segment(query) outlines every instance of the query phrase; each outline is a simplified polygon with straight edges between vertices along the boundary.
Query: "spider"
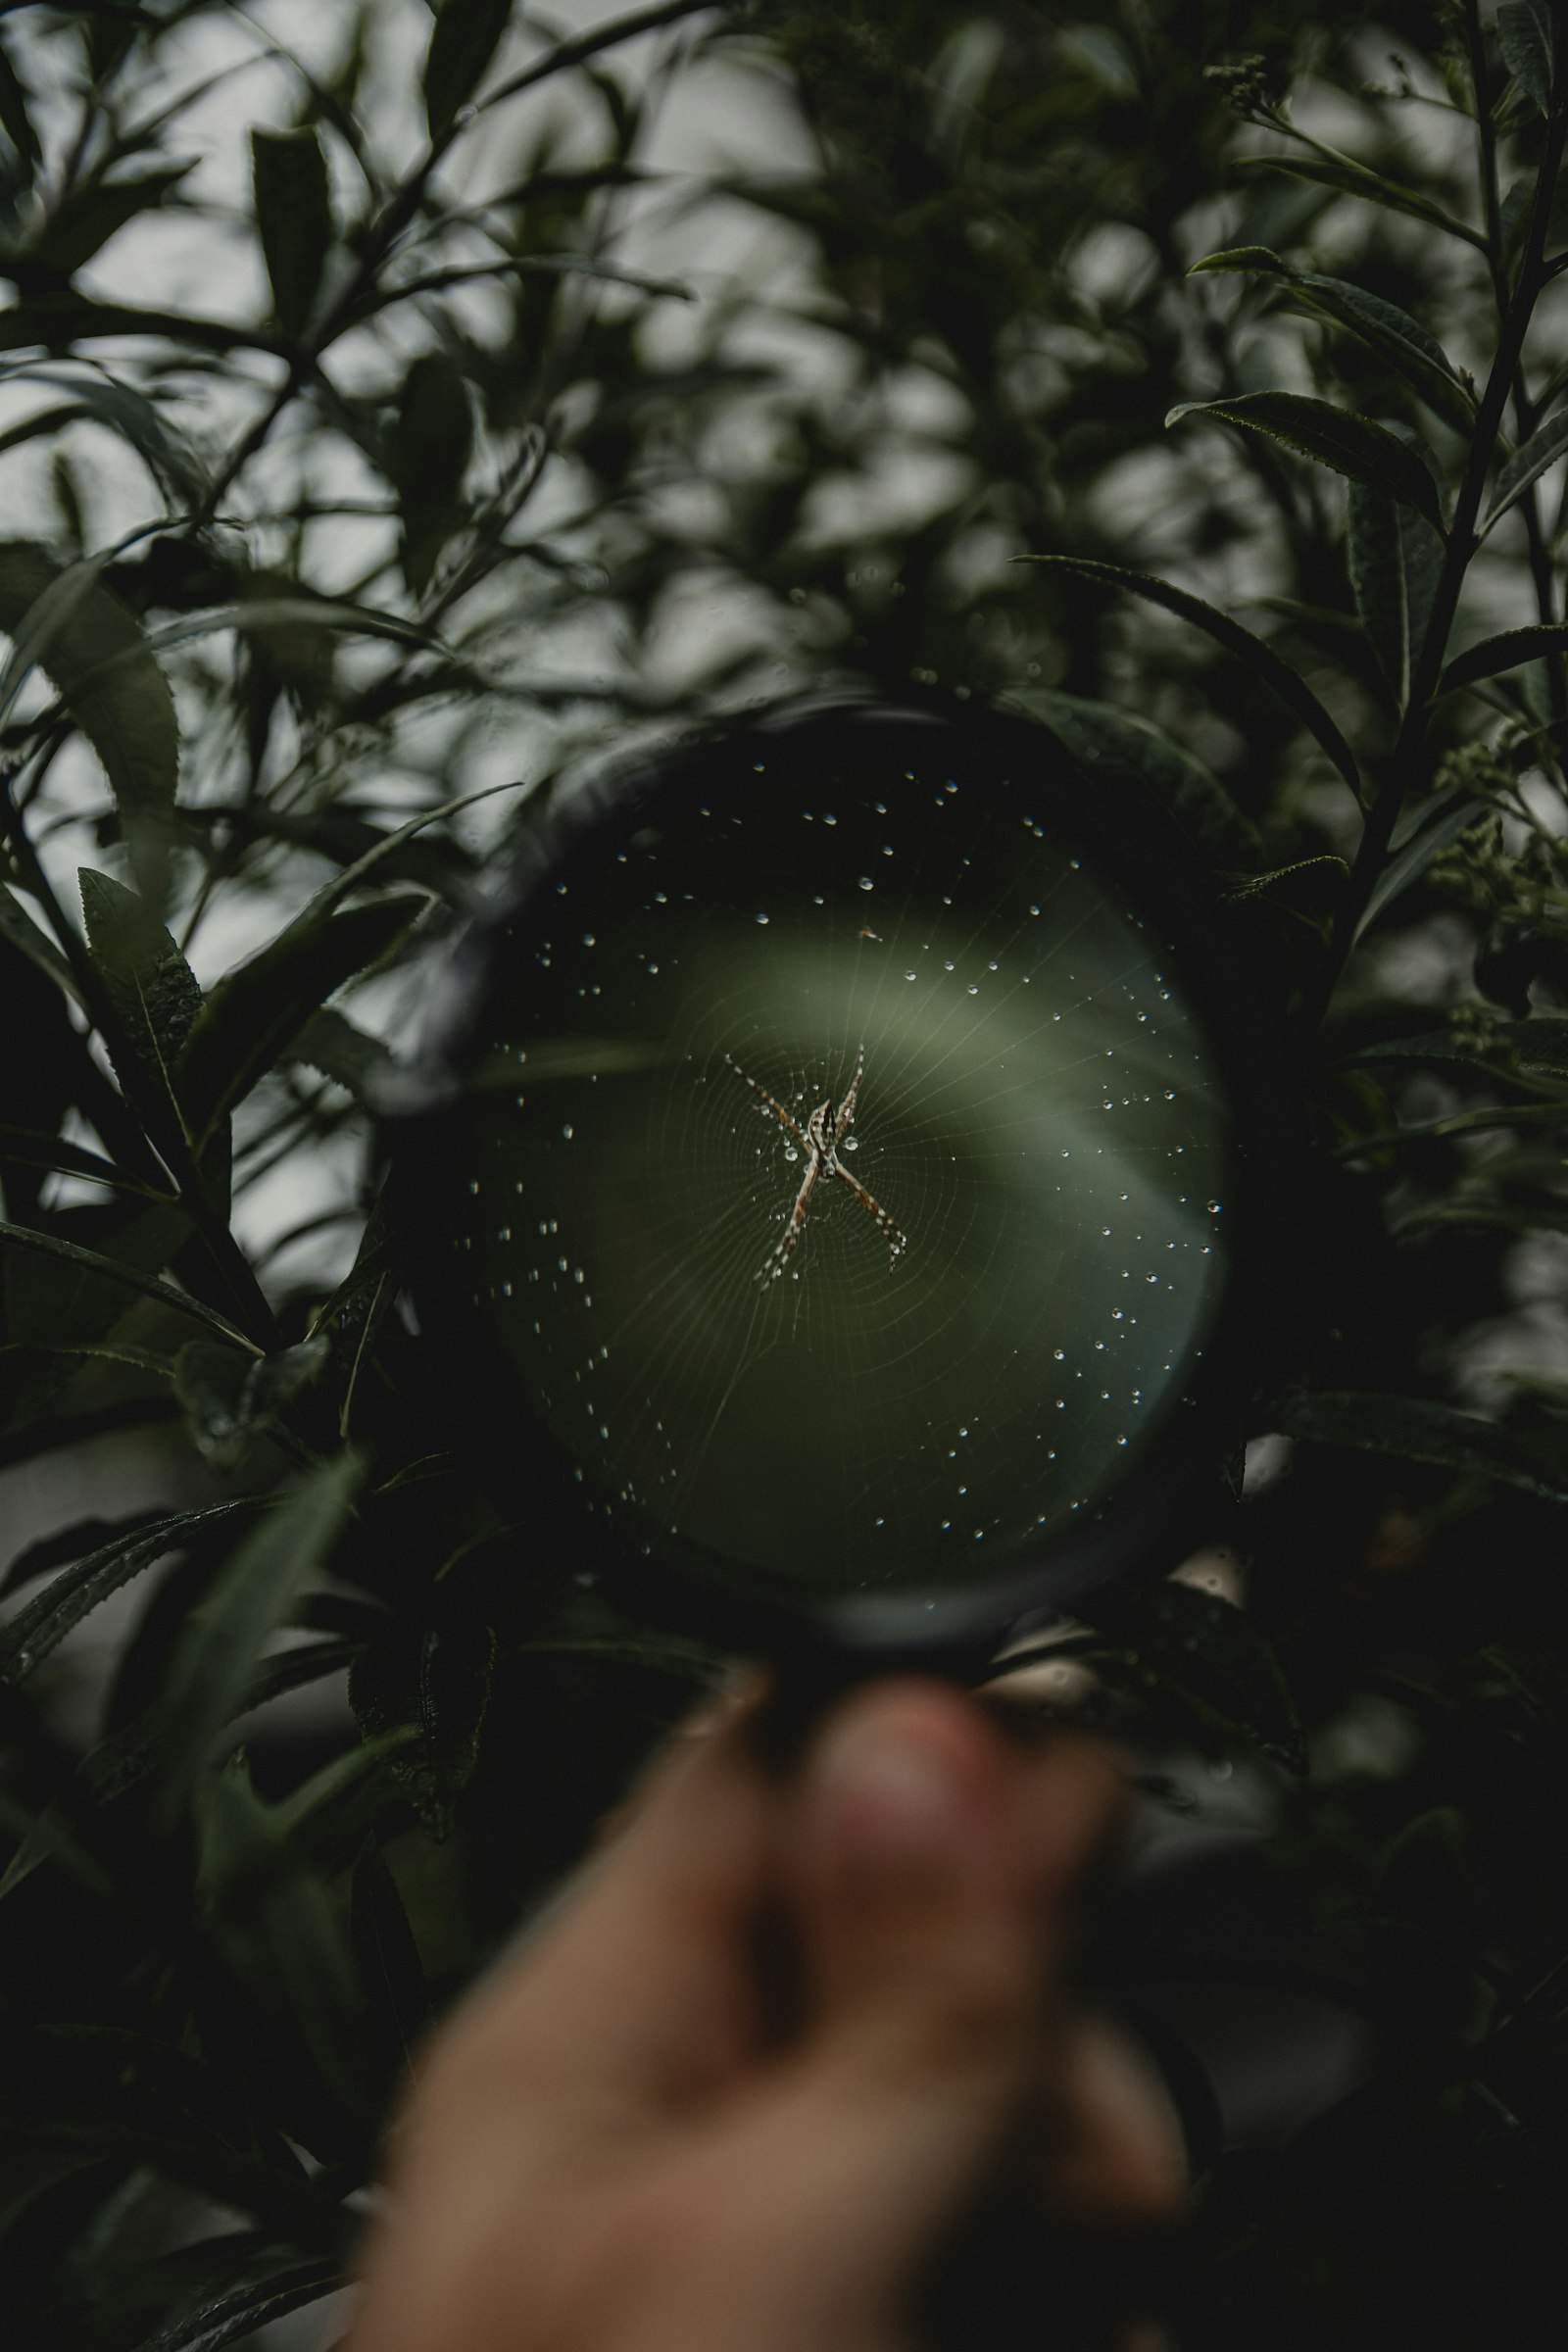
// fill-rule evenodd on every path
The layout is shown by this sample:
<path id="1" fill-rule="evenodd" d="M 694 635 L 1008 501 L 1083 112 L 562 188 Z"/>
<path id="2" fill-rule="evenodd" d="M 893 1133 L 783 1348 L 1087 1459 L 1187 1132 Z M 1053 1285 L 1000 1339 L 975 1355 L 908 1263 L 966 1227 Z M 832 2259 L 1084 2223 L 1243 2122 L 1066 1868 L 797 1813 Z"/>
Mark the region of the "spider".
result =
<path id="1" fill-rule="evenodd" d="M 804 1132 L 790 1112 L 769 1093 L 739 1066 L 726 1052 L 724 1059 L 800 1147 L 808 1163 L 784 1232 L 754 1279 L 761 1282 L 779 1277 L 797 1246 L 815 1185 L 822 1175 L 840 1178 L 877 1224 L 890 1244 L 890 1268 L 907 1245 L 906 1237 L 871 1195 L 851 1174 L 838 1156 L 838 1149 L 852 1122 L 864 1072 L 865 1049 L 861 1040 L 850 1089 L 835 1110 L 830 1097 L 819 1103 L 808 1119 Z"/>

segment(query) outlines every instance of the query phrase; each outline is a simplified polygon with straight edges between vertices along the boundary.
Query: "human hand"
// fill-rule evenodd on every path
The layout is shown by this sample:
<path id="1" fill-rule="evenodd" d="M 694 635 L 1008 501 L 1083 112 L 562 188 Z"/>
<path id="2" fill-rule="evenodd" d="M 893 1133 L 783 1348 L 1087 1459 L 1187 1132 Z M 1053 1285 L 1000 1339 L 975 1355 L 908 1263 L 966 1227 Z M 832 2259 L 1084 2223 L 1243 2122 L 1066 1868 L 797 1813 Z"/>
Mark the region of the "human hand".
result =
<path id="1" fill-rule="evenodd" d="M 1123 2229 L 1171 2217 L 1186 2180 L 1180 2132 L 1152 2071 L 1069 1996 L 1062 1982 L 1080 1887 L 1125 1810 L 1124 1780 L 1108 1750 L 1066 1732 L 1026 1750 L 975 1701 L 936 1682 L 899 1680 L 864 1688 L 835 1707 L 789 1779 L 766 1767 L 747 1734 L 745 1706 L 665 1750 L 590 1865 L 430 2045 L 392 2141 L 388 2213 L 370 2239 L 364 2301 L 346 2352 L 896 2352 L 916 2340 L 910 2311 L 929 2261 L 1027 2125 L 1040 2128 L 1031 2164 L 1047 2210 L 1065 2223 Z M 775 1946 L 795 1954 L 793 2016 L 780 2017 Z"/>

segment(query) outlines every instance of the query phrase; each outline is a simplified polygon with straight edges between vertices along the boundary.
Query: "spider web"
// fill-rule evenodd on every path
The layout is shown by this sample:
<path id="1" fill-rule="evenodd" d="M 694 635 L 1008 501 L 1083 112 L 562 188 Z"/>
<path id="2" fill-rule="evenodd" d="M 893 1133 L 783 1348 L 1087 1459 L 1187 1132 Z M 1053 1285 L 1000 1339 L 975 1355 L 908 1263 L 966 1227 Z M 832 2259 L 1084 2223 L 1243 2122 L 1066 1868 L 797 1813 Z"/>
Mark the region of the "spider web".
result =
<path id="1" fill-rule="evenodd" d="M 590 1482 L 676 1534 L 807 1587 L 886 1586 L 997 1568 L 1092 1503 L 1148 1441 L 1192 1370 L 1222 1289 L 1229 1137 L 1224 1090 L 1164 944 L 1073 846 L 1048 837 L 1023 787 L 969 784 L 956 767 L 882 772 L 862 759 L 856 772 L 770 788 L 765 762 L 662 830 L 613 837 L 558 886 L 554 917 L 517 936 L 489 1044 L 509 1082 L 476 1108 L 456 1247 L 540 1414 Z M 841 1157 L 908 1240 L 899 1255 L 846 1184 L 819 1178 L 795 1251 L 775 1278 L 764 1273 L 795 1202 L 807 1157 L 739 1073 L 774 1094 L 802 1130 L 820 1102 L 843 1100 L 863 1043 L 864 1082 Z"/>

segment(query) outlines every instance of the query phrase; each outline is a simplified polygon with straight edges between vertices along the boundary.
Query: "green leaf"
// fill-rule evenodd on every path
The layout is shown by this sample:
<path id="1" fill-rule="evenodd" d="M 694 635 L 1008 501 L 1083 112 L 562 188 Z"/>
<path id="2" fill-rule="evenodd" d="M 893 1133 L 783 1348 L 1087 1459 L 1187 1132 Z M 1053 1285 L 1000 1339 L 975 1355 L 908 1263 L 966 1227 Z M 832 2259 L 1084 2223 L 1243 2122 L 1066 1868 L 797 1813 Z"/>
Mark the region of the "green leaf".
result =
<path id="1" fill-rule="evenodd" d="M 1232 169 L 1249 178 L 1262 172 L 1275 172 L 1370 202 L 1382 209 L 1403 213 L 1486 252 L 1486 237 L 1419 193 L 1343 156 L 1320 153 L 1235 157 Z"/>
<path id="2" fill-rule="evenodd" d="M 1281 1426 L 1287 1433 L 1306 1441 L 1415 1461 L 1464 1474 L 1474 1473 L 1546 1501 L 1568 1504 L 1568 1481 L 1560 1446 L 1545 1445 L 1514 1433 L 1486 1418 L 1425 1399 L 1357 1392 L 1319 1392 L 1287 1398 Z"/>
<path id="3" fill-rule="evenodd" d="M 247 1337 L 196 1298 L 130 1264 L 84 1248 L 53 1234 L 0 1220 L 0 1246 L 59 1260 L 84 1273 L 90 1273 L 154 1299 L 209 1327 L 235 1346 L 259 1356 L 263 1352 Z"/>
<path id="4" fill-rule="evenodd" d="M 1483 523 L 1483 535 L 1516 504 L 1548 467 L 1568 451 L 1568 408 L 1547 417 L 1505 464 L 1495 480 Z"/>
<path id="5" fill-rule="evenodd" d="M 402 1790 L 395 1777 L 383 1768 L 418 1735 L 408 1725 L 375 1740 L 365 1740 L 333 1759 L 270 1809 L 277 1830 L 314 1863 L 326 1868 L 360 1844 L 394 1803 L 402 1803 Z"/>
<path id="6" fill-rule="evenodd" d="M 438 145 L 451 131 L 458 112 L 472 98 L 497 49 L 511 16 L 511 0 L 441 0 L 430 37 L 423 74 L 423 93 L 430 140 Z"/>
<path id="7" fill-rule="evenodd" d="M 1551 113 L 1553 77 L 1552 38 L 1549 26 L 1531 0 L 1505 0 L 1497 12 L 1496 25 L 1499 45 L 1510 74 L 1544 117 Z"/>
<path id="8" fill-rule="evenodd" d="M 1404 310 L 1346 280 L 1297 269 L 1266 247 L 1250 246 L 1216 253 L 1195 265 L 1193 272 L 1222 272 L 1270 276 L 1280 281 L 1284 297 L 1294 308 L 1330 319 L 1385 360 L 1438 415 L 1461 433 L 1473 429 L 1477 406 L 1439 342 Z"/>
<path id="9" fill-rule="evenodd" d="M 77 875 L 88 946 L 120 1031 L 108 1039 L 112 1060 L 125 1092 L 155 1113 L 147 1121 L 154 1138 L 172 1129 L 189 1140 L 174 1077 L 175 1065 L 204 1004 L 201 989 L 171 935 L 137 893 L 94 869 L 83 867 Z M 126 1049 L 134 1059 L 127 1067 Z"/>
<path id="10" fill-rule="evenodd" d="M 1568 623 L 1532 625 L 1508 630 L 1472 646 L 1447 664 L 1439 681 L 1439 693 L 1453 691 L 1537 660 L 1568 651 Z"/>
<path id="11" fill-rule="evenodd" d="M 449 354 L 434 351 L 415 360 L 404 382 L 385 457 L 386 471 L 397 490 L 402 524 L 401 563 L 408 585 L 418 596 L 427 587 L 450 536 L 467 520 L 461 492 L 472 446 L 472 414 L 466 373 Z"/>
<path id="12" fill-rule="evenodd" d="M 1221 400 L 1180 403 L 1165 416 L 1167 427 L 1192 415 L 1210 417 L 1273 439 L 1338 473 L 1405 504 L 1441 532 L 1444 526 L 1436 482 L 1419 457 L 1388 429 L 1314 398 L 1286 391 L 1267 390 Z"/>
<path id="13" fill-rule="evenodd" d="M 169 833 L 178 781 L 178 735 L 172 697 L 137 620 L 98 577 L 105 558 L 95 558 L 63 567 L 43 549 L 28 541 L 0 541 L 0 626 L 14 641 L 0 679 L 0 720 L 8 716 L 33 668 L 43 668 L 103 764 L 143 892 L 155 906 L 163 904 Z"/>
<path id="14" fill-rule="evenodd" d="M 24 169 L 18 178 L 30 185 L 41 153 L 38 139 L 29 116 L 27 93 L 17 73 L 6 46 L 0 42 L 0 124 Z"/>
<path id="15" fill-rule="evenodd" d="M 164 1712 L 155 1703 L 97 1744 L 80 1763 L 61 1797 L 37 1815 L 0 1879 L 0 1899 L 70 1845 L 94 1817 L 151 1777 L 170 1729 Z M 233 1713 L 235 1721 L 296 1689 L 347 1670 L 359 1645 L 349 1641 L 323 1641 L 299 1647 L 264 1661 L 250 1679 Z"/>
<path id="16" fill-rule="evenodd" d="M 0 372 L 0 382 L 27 381 L 56 387 L 70 396 L 68 408 L 55 413 L 52 430 L 65 422 L 87 419 L 99 422 L 130 444 L 149 466 L 171 506 L 197 507 L 206 493 L 206 470 L 187 439 L 166 418 L 154 402 L 137 390 L 98 370 L 75 375 L 26 361 Z"/>
<path id="17" fill-rule="evenodd" d="M 320 1373 L 330 1350 L 325 1339 L 306 1341 L 261 1359 L 207 1342 L 191 1341 L 180 1349 L 173 1366 L 173 1386 L 200 1452 L 216 1470 L 236 1468 L 257 1439 L 271 1431 L 293 1397 Z"/>
<path id="18" fill-rule="evenodd" d="M 1347 541 L 1348 566 L 1354 603 L 1396 705 L 1402 710 L 1408 694 L 1411 650 L 1404 558 L 1398 509 L 1389 497 L 1358 482 L 1349 483 L 1347 498 Z"/>
<path id="19" fill-rule="evenodd" d="M 1112 783 L 1129 783 L 1149 790 L 1199 841 L 1219 854 L 1250 861 L 1258 849 L 1255 832 L 1212 771 L 1151 722 L 1137 714 L 1105 703 L 1045 689 L 1016 689 L 1002 698 L 1006 705 L 1047 725 L 1092 775 Z"/>
<path id="20" fill-rule="evenodd" d="M 337 2290 L 344 2282 L 343 2265 L 336 2260 L 314 2256 L 295 2260 L 282 2270 L 270 2265 L 262 2278 L 228 2288 L 135 2343 L 132 2352 L 223 2352 L 223 2348 L 251 2337 L 264 2326 L 314 2305 Z"/>
<path id="21" fill-rule="evenodd" d="M 443 1838 L 451 1828 L 455 1800 L 474 1772 L 497 1648 L 496 1635 L 490 1626 L 462 1620 L 438 1629 L 394 1618 L 360 1653 L 350 1675 L 350 1700 L 364 1736 L 375 1739 L 410 1730 L 418 1736 L 388 1759 L 433 1835 Z"/>
<path id="22" fill-rule="evenodd" d="M 326 259 L 335 237 L 326 162 L 318 131 L 313 125 L 283 133 L 258 125 L 251 130 L 252 181 L 256 222 L 271 289 L 275 319 L 284 336 L 302 338 L 313 314 Z"/>
<path id="23" fill-rule="evenodd" d="M 194 1797 L 198 1852 L 197 1904 L 209 1936 L 240 1992 L 253 2026 L 278 2026 L 305 2050 L 321 2084 L 341 2113 L 363 2116 L 364 2099 L 356 2049 L 354 1981 L 347 1945 L 326 1886 L 282 1830 L 273 1810 L 257 1797 L 242 1751 L 219 1771 L 204 1776 Z"/>
<path id="24" fill-rule="evenodd" d="M 169 194 L 196 167 L 194 160 L 158 167 L 127 180 L 90 182 L 69 191 L 48 217 L 26 259 L 68 278 L 96 256 L 116 233 L 145 213 L 160 208 Z"/>
<path id="25" fill-rule="evenodd" d="M 246 1497 L 191 1511 L 173 1514 L 121 1534 L 74 1565 L 14 1616 L 0 1632 L 0 1688 L 19 1682 L 34 1669 L 84 1616 L 143 1570 L 181 1546 L 188 1534 L 257 1510 L 258 1498 Z"/>
<path id="26" fill-rule="evenodd" d="M 270 1639 L 289 1620 L 297 1599 L 325 1566 L 349 1515 L 362 1475 L 359 1460 L 347 1454 L 314 1471 L 247 1537 L 220 1569 L 190 1618 L 171 1658 L 159 1699 L 176 1730 L 162 1761 L 158 1812 L 165 1823 L 171 1822 L 197 1779 L 212 1740 L 231 1715 Z"/>
<path id="27" fill-rule="evenodd" d="M 68 962 L 55 943 L 25 911 L 9 890 L 0 886 L 0 934 L 76 1002 L 80 1002 L 79 988 Z"/>
<path id="28" fill-rule="evenodd" d="M 1029 555 L 1014 561 L 1047 565 L 1133 593 L 1195 624 L 1243 662 L 1292 710 L 1323 749 L 1360 802 L 1362 796 L 1361 779 L 1350 748 L 1319 699 L 1265 642 L 1201 600 L 1155 576 L 1079 557 Z"/>
<path id="29" fill-rule="evenodd" d="M 400 1068 L 395 1056 L 382 1041 L 359 1028 L 334 1007 L 323 1007 L 310 1017 L 289 1045 L 284 1058 L 306 1065 L 346 1088 L 361 1108 L 378 1112 L 387 1080 Z"/>
<path id="30" fill-rule="evenodd" d="M 1370 895 L 1358 926 L 1357 936 L 1427 870 L 1436 858 L 1488 812 L 1462 785 L 1438 796 L 1419 811 L 1419 824 L 1402 842 L 1396 835 L 1394 853 L 1387 860 Z"/>
<path id="31" fill-rule="evenodd" d="M 340 913 L 296 920 L 266 948 L 220 982 L 191 1030 L 176 1075 L 196 1138 L 203 1139 L 277 1061 L 328 996 L 375 961 L 391 953 L 404 939 L 427 901 L 402 895 L 378 900 Z"/>

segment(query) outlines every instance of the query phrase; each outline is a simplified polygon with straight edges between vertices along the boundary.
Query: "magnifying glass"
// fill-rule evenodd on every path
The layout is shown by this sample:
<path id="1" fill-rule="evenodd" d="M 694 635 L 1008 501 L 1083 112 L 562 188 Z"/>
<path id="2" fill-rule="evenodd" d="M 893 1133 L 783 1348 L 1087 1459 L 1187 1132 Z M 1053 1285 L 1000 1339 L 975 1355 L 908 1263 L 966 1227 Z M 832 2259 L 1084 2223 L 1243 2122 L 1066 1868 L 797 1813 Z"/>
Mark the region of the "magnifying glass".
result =
<path id="1" fill-rule="evenodd" d="M 1297 1155 L 1281 1053 L 1175 834 L 1078 766 L 1049 730 L 1000 713 L 847 705 L 786 707 L 577 793 L 530 835 L 506 893 L 464 942 L 437 1006 L 416 1091 L 386 1128 L 416 1311 L 456 1434 L 501 1505 L 642 1615 L 737 1648 L 971 1670 L 1028 1618 L 1066 1609 L 1108 1579 L 1174 1562 L 1247 1404 L 1266 1344 Z"/>

